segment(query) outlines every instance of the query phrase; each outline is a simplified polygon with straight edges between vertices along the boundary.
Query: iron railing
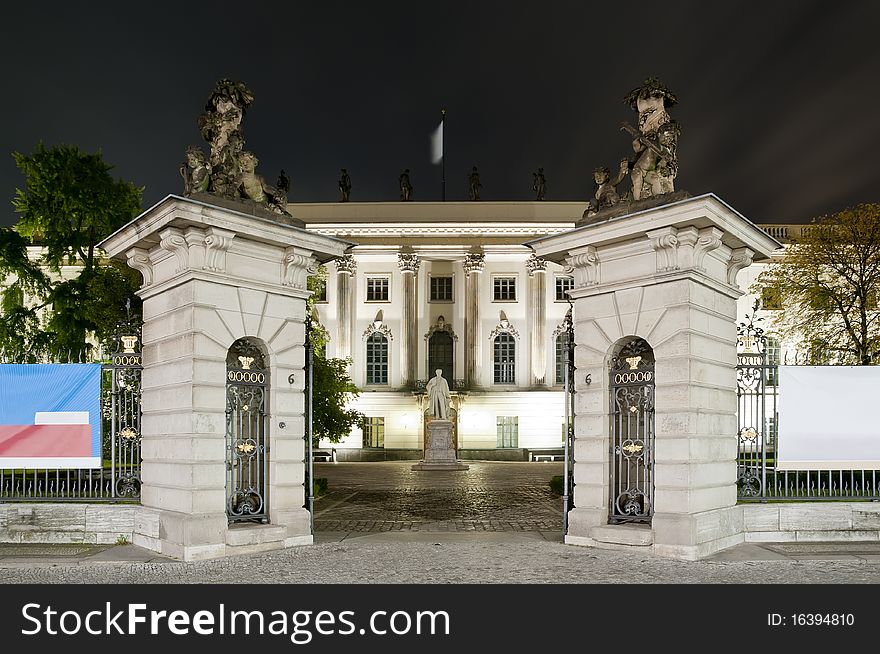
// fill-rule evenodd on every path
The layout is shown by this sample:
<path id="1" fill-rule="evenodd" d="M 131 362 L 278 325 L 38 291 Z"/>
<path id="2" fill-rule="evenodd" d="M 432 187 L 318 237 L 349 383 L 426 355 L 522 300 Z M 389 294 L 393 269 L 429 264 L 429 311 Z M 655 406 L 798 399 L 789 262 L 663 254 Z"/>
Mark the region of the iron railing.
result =
<path id="1" fill-rule="evenodd" d="M 35 363 L 102 363 L 101 399 L 102 425 L 102 468 L 89 468 L 0 469 L 0 502 L 137 502 L 140 498 L 141 443 L 140 422 L 141 375 L 142 365 L 140 349 L 139 322 L 136 317 L 130 316 L 121 326 L 113 340 L 113 352 L 106 359 L 100 349 L 91 357 L 79 352 L 61 360 L 42 360 Z M 0 357 L 0 363 L 16 365 L 23 363 L 22 359 L 3 353 Z M 28 356 L 24 361 L 34 363 Z"/>
<path id="2" fill-rule="evenodd" d="M 821 469 L 817 470 L 778 470 L 776 464 L 779 428 L 778 410 L 779 368 L 778 363 L 768 360 L 764 330 L 758 323 L 763 319 L 755 317 L 757 303 L 750 317 L 738 326 L 737 382 L 738 442 L 737 477 L 738 497 L 740 501 L 773 501 L 796 500 L 812 501 L 831 500 L 880 500 L 880 470 Z"/>

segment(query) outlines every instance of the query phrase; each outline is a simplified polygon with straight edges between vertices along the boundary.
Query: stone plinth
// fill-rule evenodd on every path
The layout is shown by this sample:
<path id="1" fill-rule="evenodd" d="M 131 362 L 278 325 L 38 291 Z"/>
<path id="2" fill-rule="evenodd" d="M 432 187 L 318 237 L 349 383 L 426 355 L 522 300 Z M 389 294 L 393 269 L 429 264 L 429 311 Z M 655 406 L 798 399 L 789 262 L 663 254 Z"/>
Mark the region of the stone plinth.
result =
<path id="1" fill-rule="evenodd" d="M 451 421 L 435 419 L 428 423 L 425 441 L 424 459 L 417 464 L 412 466 L 412 470 L 468 470 L 469 466 L 458 461 L 456 455 L 453 439 L 453 426 Z"/>
<path id="2" fill-rule="evenodd" d="M 529 243 L 537 255 L 571 267 L 575 286 L 570 295 L 574 303 L 575 378 L 574 506 L 569 515 L 568 543 L 609 547 L 650 547 L 653 553 L 692 560 L 743 541 L 743 512 L 736 504 L 736 299 L 743 293 L 736 284 L 736 273 L 754 260 L 766 259 L 780 244 L 716 197 L 709 194 L 602 221 Z M 635 337 L 644 339 L 654 352 L 654 403 L 653 502 L 648 533 L 626 525 L 610 524 L 612 443 L 610 366 L 617 347 Z"/>
<path id="3" fill-rule="evenodd" d="M 192 560 L 312 542 L 309 515 L 304 508 L 304 358 L 306 279 L 316 263 L 340 256 L 350 243 L 304 231 L 292 224 L 170 195 L 100 244 L 109 256 L 123 260 L 142 273 L 145 282 L 138 293 L 143 300 L 142 449 L 142 504 L 135 521 L 133 543 L 177 558 Z M 236 524 L 232 534 L 227 513 L 226 358 L 231 344 L 245 336 L 264 350 L 269 372 L 266 417 L 268 468 L 265 490 L 269 526 L 250 523 Z"/>

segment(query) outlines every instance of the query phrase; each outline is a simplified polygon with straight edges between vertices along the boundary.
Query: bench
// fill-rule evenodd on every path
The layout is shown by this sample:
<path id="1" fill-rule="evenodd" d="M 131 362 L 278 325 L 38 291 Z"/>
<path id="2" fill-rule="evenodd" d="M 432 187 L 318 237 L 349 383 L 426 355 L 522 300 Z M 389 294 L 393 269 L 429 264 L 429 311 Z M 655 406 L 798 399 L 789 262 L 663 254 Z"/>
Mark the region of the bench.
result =
<path id="1" fill-rule="evenodd" d="M 313 461 L 335 462 L 335 451 L 325 451 L 322 450 L 318 451 L 313 451 L 312 458 L 313 456 Z"/>
<path id="2" fill-rule="evenodd" d="M 564 461 L 564 451 L 559 449 L 537 449 L 535 450 L 529 450 L 529 461 Z"/>

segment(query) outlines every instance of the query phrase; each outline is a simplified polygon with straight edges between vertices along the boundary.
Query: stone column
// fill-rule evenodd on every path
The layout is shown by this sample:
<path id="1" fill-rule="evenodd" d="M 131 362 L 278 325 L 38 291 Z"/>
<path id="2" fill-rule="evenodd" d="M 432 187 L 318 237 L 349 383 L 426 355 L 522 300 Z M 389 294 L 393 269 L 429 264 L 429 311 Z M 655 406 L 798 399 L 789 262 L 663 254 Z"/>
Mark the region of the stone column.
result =
<path id="1" fill-rule="evenodd" d="M 686 559 L 699 558 L 743 541 L 743 513 L 736 503 L 736 299 L 743 293 L 736 285 L 736 273 L 755 259 L 766 259 L 780 244 L 711 194 L 627 215 L 528 243 L 538 255 L 574 268 L 575 388 L 574 506 L 569 515 L 568 543 L 630 548 L 643 547 L 661 555 Z M 616 349 L 634 337 L 643 338 L 654 351 L 654 392 L 653 515 L 646 524 L 609 524 L 611 447 L 610 365 Z M 634 444 L 645 448 L 650 460 L 650 442 Z"/>
<path id="2" fill-rule="evenodd" d="M 481 274 L 484 268 L 485 256 L 481 251 L 466 253 L 463 265 L 465 277 L 465 309 L 464 368 L 465 384 L 469 388 L 479 385 L 477 369 L 481 348 L 479 322 L 479 293 Z"/>
<path id="3" fill-rule="evenodd" d="M 337 276 L 337 321 L 338 329 L 336 345 L 336 358 L 347 358 L 352 356 L 351 342 L 353 325 L 353 307 L 352 288 L 353 278 L 356 272 L 356 262 L 352 254 L 347 254 L 335 261 Z"/>
<path id="4" fill-rule="evenodd" d="M 529 279 L 529 301 L 531 346 L 530 351 L 531 385 L 545 385 L 546 371 L 546 350 L 545 335 L 546 313 L 546 261 L 532 254 L 526 262 Z"/>
<path id="5" fill-rule="evenodd" d="M 170 195 L 100 244 L 110 257 L 125 260 L 142 274 L 145 281 L 138 294 L 143 298 L 142 451 L 142 502 L 135 521 L 134 544 L 189 561 L 312 542 L 308 512 L 304 508 L 304 358 L 306 279 L 316 262 L 339 257 L 350 243 L 308 232 L 304 228 Z M 246 336 L 268 355 L 269 371 L 265 442 L 268 448 L 268 472 L 265 489 L 269 524 L 239 523 L 231 526 L 227 514 L 226 358 L 231 344 Z"/>
<path id="6" fill-rule="evenodd" d="M 417 380 L 418 368 L 418 272 L 420 262 L 416 253 L 406 252 L 398 253 L 398 263 L 403 277 L 403 314 L 401 348 L 400 352 L 402 377 L 402 387 L 414 387 Z"/>

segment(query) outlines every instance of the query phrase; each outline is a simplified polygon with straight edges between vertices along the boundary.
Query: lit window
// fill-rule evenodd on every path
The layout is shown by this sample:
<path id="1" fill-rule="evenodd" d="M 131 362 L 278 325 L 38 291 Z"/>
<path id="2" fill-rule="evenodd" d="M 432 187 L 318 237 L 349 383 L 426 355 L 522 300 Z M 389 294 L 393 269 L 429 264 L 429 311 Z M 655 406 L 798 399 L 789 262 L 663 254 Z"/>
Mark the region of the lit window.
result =
<path id="1" fill-rule="evenodd" d="M 388 277 L 368 277 L 366 280 L 366 302 L 389 302 L 389 283 L 390 281 Z"/>
<path id="2" fill-rule="evenodd" d="M 574 288 L 574 281 L 572 277 L 568 276 L 558 276 L 555 280 L 555 301 L 564 301 L 568 300 L 567 292 Z"/>
<path id="3" fill-rule="evenodd" d="M 497 448 L 514 448 L 518 447 L 518 416 L 497 416 L 496 422 L 497 426 Z"/>
<path id="4" fill-rule="evenodd" d="M 366 417 L 363 424 L 363 448 L 384 448 L 384 434 L 385 430 L 384 417 Z"/>
<path id="5" fill-rule="evenodd" d="M 499 384 L 510 384 L 515 383 L 515 340 L 513 336 L 507 332 L 503 332 L 494 338 L 494 383 Z"/>
<path id="6" fill-rule="evenodd" d="M 383 334 L 376 332 L 369 336 L 366 342 L 366 384 L 388 384 L 388 340 Z"/>
<path id="7" fill-rule="evenodd" d="M 511 302 L 516 301 L 516 277 L 493 277 L 493 297 L 494 301 L 505 302 Z"/>
<path id="8" fill-rule="evenodd" d="M 557 336 L 555 344 L 555 383 L 561 385 L 565 383 L 565 365 L 567 358 L 567 354 L 569 339 L 568 331 L 564 331 Z"/>
<path id="9" fill-rule="evenodd" d="M 430 280 L 429 297 L 431 302 L 453 302 L 453 278 L 450 276 L 444 276 L 436 277 L 432 276 Z"/>

